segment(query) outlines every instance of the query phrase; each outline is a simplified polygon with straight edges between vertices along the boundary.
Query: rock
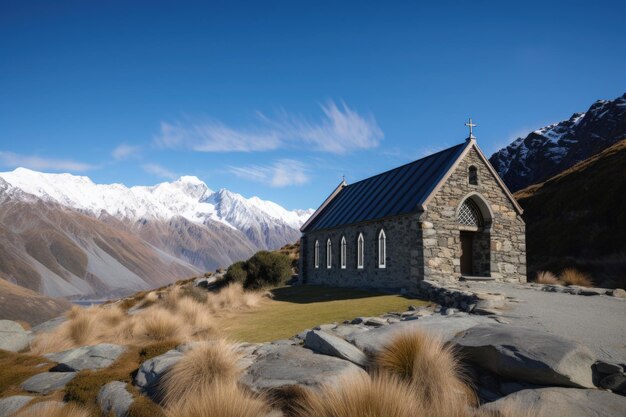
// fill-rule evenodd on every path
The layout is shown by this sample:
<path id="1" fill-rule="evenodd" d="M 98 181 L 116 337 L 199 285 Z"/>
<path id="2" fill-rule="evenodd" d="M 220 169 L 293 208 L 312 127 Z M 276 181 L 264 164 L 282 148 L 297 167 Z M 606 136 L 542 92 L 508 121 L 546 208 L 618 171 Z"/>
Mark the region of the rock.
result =
<path id="1" fill-rule="evenodd" d="M 615 392 L 626 394 L 626 374 L 622 373 L 618 373 L 611 375 L 604 378 L 600 381 L 600 386 L 604 388 L 609 389 Z"/>
<path id="2" fill-rule="evenodd" d="M 616 288 L 611 291 L 611 295 L 614 297 L 622 298 L 626 298 L 626 292 L 625 290 L 620 288 Z"/>
<path id="3" fill-rule="evenodd" d="M 18 352 L 28 347 L 29 345 L 29 334 L 18 322 L 7 320 L 0 320 L 0 349 L 13 352 Z"/>
<path id="4" fill-rule="evenodd" d="M 491 322 L 491 320 L 483 317 L 456 314 L 451 316 L 434 315 L 417 319 L 389 325 L 384 327 L 373 329 L 367 332 L 350 335 L 346 339 L 367 353 L 375 353 L 380 350 L 397 334 L 417 329 L 429 332 L 435 336 L 441 338 L 445 341 L 449 341 L 458 333 L 484 322 Z"/>
<path id="5" fill-rule="evenodd" d="M 13 414 L 20 409 L 30 402 L 34 398 L 30 396 L 17 395 L 4 398 L 0 398 L 0 417 L 7 417 Z"/>
<path id="6" fill-rule="evenodd" d="M 372 317 L 366 319 L 364 324 L 367 326 L 378 327 L 383 326 L 388 324 L 387 320 L 384 319 L 379 317 Z"/>
<path id="7" fill-rule="evenodd" d="M 456 309 L 452 308 L 446 308 L 442 313 L 443 315 L 448 316 L 454 315 L 457 311 Z"/>
<path id="8" fill-rule="evenodd" d="M 592 375 L 592 366 L 595 361 L 595 356 L 588 348 L 574 341 L 531 329 L 498 324 L 483 324 L 469 329 L 452 341 L 458 346 L 464 358 L 498 375 L 521 381 L 544 385 L 553 385 L 589 388 L 593 388 Z"/>
<path id="9" fill-rule="evenodd" d="M 355 373 L 365 373 L 362 369 L 350 362 L 330 356 L 317 354 L 308 349 L 297 346 L 273 346 L 271 350 L 264 352 L 244 373 L 240 381 L 249 388 L 258 392 L 262 390 L 292 385 L 301 385 L 317 387 L 323 384 L 334 383 L 341 377 Z"/>
<path id="10" fill-rule="evenodd" d="M 46 395 L 54 391 L 61 389 L 76 376 L 76 372 L 47 372 L 35 375 L 25 381 L 21 384 L 21 388 L 25 391 Z"/>
<path id="11" fill-rule="evenodd" d="M 126 383 L 118 381 L 113 381 L 103 386 L 98 393 L 97 401 L 104 416 L 109 416 L 111 412 L 116 417 L 125 417 L 129 409 L 133 402 L 133 398 L 126 388 Z"/>
<path id="12" fill-rule="evenodd" d="M 141 365 L 134 379 L 134 384 L 139 387 L 140 390 L 154 399 L 158 399 L 158 384 L 161 378 L 167 370 L 168 370 L 182 358 L 183 354 L 177 350 L 170 350 L 164 354 L 148 360 Z"/>
<path id="13" fill-rule="evenodd" d="M 364 368 L 367 362 L 367 358 L 363 352 L 343 339 L 328 333 L 315 330 L 308 333 L 305 339 L 304 346 L 314 351 L 314 352 L 332 356 L 347 360 Z"/>
<path id="14" fill-rule="evenodd" d="M 54 330 L 67 320 L 65 316 L 60 316 L 42 323 L 32 328 L 31 331 L 33 334 L 37 334 L 50 332 Z"/>
<path id="15" fill-rule="evenodd" d="M 369 328 L 359 325 L 346 325 L 342 324 L 334 328 L 331 332 L 337 336 L 344 339 L 352 335 L 365 332 L 370 330 Z M 306 333 L 305 336 L 306 338 Z"/>
<path id="16" fill-rule="evenodd" d="M 506 300 L 505 296 L 501 294 L 493 293 L 476 293 L 475 295 L 478 300 L 475 308 L 486 309 L 495 309 L 504 307 Z"/>
<path id="17" fill-rule="evenodd" d="M 579 417 L 611 417 L 622 416 L 626 407 L 626 397 L 599 390 L 549 387 L 551 388 L 530 389 L 519 391 L 486 405 L 480 408 L 491 411 L 506 410 L 512 407 L 519 407 L 523 410 L 531 409 L 534 417 L 552 417 L 556 416 Z M 510 412 L 503 414 L 510 416 Z"/>
<path id="18" fill-rule="evenodd" d="M 92 346 L 84 346 L 74 349 L 43 355 L 48 359 L 59 364 L 50 371 L 57 372 L 68 372 L 84 370 L 86 369 L 91 370 L 105 368 L 109 366 L 125 351 L 124 347 L 117 345 L 104 343 Z"/>
<path id="19" fill-rule="evenodd" d="M 597 361 L 594 365 L 596 371 L 602 374 L 610 375 L 622 372 L 623 370 L 622 366 L 618 364 L 606 362 L 604 361 Z"/>

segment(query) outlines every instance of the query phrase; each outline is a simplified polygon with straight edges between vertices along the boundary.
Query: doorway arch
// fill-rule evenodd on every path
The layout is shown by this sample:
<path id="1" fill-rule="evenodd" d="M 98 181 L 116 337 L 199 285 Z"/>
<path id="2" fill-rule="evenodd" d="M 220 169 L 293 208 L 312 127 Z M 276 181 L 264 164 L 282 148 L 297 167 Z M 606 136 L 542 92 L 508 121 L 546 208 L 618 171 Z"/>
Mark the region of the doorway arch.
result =
<path id="1" fill-rule="evenodd" d="M 467 195 L 462 199 L 456 211 L 456 220 L 459 231 L 459 239 L 460 253 L 459 258 L 460 272 L 462 276 L 466 276 L 489 277 L 491 273 L 491 245 L 490 232 L 493 219 L 493 215 L 489 204 L 486 199 L 479 194 L 474 192 Z"/>

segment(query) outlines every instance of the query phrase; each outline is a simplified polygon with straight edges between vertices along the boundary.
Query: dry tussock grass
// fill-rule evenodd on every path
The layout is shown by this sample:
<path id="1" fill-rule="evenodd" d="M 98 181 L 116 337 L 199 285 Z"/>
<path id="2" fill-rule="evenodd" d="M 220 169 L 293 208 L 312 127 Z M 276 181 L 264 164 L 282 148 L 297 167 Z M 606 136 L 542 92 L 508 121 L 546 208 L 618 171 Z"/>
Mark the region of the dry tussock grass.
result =
<path id="1" fill-rule="evenodd" d="M 586 274 L 573 268 L 565 268 L 561 273 L 559 277 L 562 282 L 566 285 L 574 285 L 586 287 L 593 287 L 593 282 L 590 277 Z"/>
<path id="2" fill-rule="evenodd" d="M 428 415 L 427 411 L 417 399 L 417 395 L 413 387 L 396 376 L 391 374 L 379 374 L 371 377 L 363 374 L 356 374 L 350 377 L 341 379 L 337 385 L 329 385 L 324 387 L 319 391 L 309 391 L 308 395 L 302 396 L 300 404 L 296 405 L 295 416 L 300 417 L 353 417 L 357 416 L 378 417 L 412 417 Z"/>
<path id="3" fill-rule="evenodd" d="M 91 417 L 88 411 L 72 404 L 68 404 L 64 406 L 55 405 L 49 404 L 41 406 L 36 406 L 36 404 L 13 415 L 15 417 Z"/>
<path id="4" fill-rule="evenodd" d="M 183 342 L 215 339 L 219 335 L 213 319 L 214 315 L 247 309 L 251 309 L 259 305 L 266 297 L 266 293 L 244 291 L 241 285 L 232 284 L 216 294 L 208 293 L 205 302 L 186 296 L 176 286 L 159 294 L 153 291 L 144 295 L 141 306 L 148 305 L 131 315 L 115 304 L 110 304 L 86 308 L 74 307 L 67 314 L 68 320 L 52 332 L 39 335 L 33 343 L 32 352 L 39 354 L 60 351 L 82 346 L 108 342 L 123 345 L 140 345 L 171 340 L 177 340 Z"/>
<path id="5" fill-rule="evenodd" d="M 541 284 L 551 285 L 555 285 L 560 284 L 559 280 L 554 274 L 549 271 L 538 271 L 536 277 L 535 282 Z"/>
<path id="6" fill-rule="evenodd" d="M 241 371 L 238 362 L 240 356 L 235 350 L 235 346 L 222 340 L 211 342 L 201 342 L 185 353 L 184 357 L 169 370 L 163 378 L 160 384 L 163 399 L 166 404 L 172 404 L 179 400 L 198 396 L 211 391 L 216 383 L 223 384 L 236 384 Z"/>
<path id="7" fill-rule="evenodd" d="M 397 335 L 375 358 L 375 368 L 378 372 L 392 374 L 411 384 L 419 400 L 426 408 L 436 412 L 436 415 L 446 415 L 456 409 L 463 409 L 468 405 L 476 405 L 476 398 L 464 378 L 460 361 L 456 356 L 452 347 L 443 343 L 440 338 L 434 337 L 423 331 L 413 331 Z"/>
<path id="8" fill-rule="evenodd" d="M 206 387 L 196 394 L 185 398 L 173 404 L 166 409 L 166 417 L 265 417 L 269 416 L 271 409 L 262 398 L 248 393 L 244 391 L 235 384 L 216 382 L 209 388 Z"/>

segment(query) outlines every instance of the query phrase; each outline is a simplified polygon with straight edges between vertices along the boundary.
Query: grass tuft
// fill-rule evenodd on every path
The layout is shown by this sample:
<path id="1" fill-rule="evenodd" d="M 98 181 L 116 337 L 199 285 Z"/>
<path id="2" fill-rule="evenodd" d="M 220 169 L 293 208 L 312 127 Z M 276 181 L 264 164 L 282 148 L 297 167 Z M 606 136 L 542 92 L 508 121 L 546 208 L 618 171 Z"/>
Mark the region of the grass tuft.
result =
<path id="1" fill-rule="evenodd" d="M 51 404 L 42 405 L 38 406 L 35 404 L 13 415 L 13 417 L 90 417 L 90 413 L 86 410 L 73 404 L 69 404 L 62 406 Z"/>
<path id="2" fill-rule="evenodd" d="M 165 413 L 167 417 L 269 417 L 270 408 L 262 398 L 244 391 L 235 384 L 227 383 L 215 383 L 209 388 L 202 389 L 199 393 L 187 397 L 173 404 L 167 408 Z"/>
<path id="3" fill-rule="evenodd" d="M 372 377 L 365 374 L 357 374 L 340 380 L 336 384 L 324 386 L 320 391 L 311 390 L 308 395 L 301 397 L 301 403 L 295 406 L 296 410 L 295 417 L 353 417 L 357 416 L 378 417 L 412 417 L 428 415 L 426 410 L 417 400 L 416 392 L 411 385 L 392 374 L 379 374 Z"/>
<path id="4" fill-rule="evenodd" d="M 536 277 L 535 282 L 541 284 L 550 285 L 554 285 L 561 284 L 559 280 L 554 274 L 549 271 L 538 271 Z"/>
<path id="5" fill-rule="evenodd" d="M 476 402 L 475 397 L 469 388 L 464 379 L 460 362 L 457 358 L 452 347 L 443 343 L 440 338 L 434 337 L 424 331 L 413 331 L 399 334 L 374 358 L 375 368 L 379 372 L 394 375 L 411 384 L 420 402 L 428 409 L 438 410 L 443 415 L 449 410 L 455 410 Z"/>
<path id="6" fill-rule="evenodd" d="M 162 379 L 160 387 L 165 404 L 170 404 L 186 398 L 192 398 L 210 390 L 215 383 L 228 384 L 235 384 L 241 371 L 238 362 L 240 355 L 236 353 L 234 346 L 222 340 L 211 342 L 201 342 L 185 353 L 184 357 L 173 366 Z"/>
<path id="7" fill-rule="evenodd" d="M 593 287 L 593 282 L 590 277 L 586 274 L 576 269 L 572 268 L 565 268 L 561 273 L 559 277 L 562 282 L 566 285 L 573 285 L 587 287 Z"/>

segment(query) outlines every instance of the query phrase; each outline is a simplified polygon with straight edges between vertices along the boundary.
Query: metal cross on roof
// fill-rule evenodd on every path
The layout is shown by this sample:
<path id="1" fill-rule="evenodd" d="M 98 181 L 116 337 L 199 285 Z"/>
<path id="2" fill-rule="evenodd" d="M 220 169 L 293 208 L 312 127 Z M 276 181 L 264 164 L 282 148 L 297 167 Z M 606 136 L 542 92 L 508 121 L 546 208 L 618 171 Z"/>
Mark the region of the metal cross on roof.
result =
<path id="1" fill-rule="evenodd" d="M 468 123 L 465 123 L 465 126 L 469 127 L 469 139 L 475 139 L 475 137 L 473 134 L 473 127 L 475 127 L 478 125 L 473 123 L 472 122 L 471 116 Z"/>

